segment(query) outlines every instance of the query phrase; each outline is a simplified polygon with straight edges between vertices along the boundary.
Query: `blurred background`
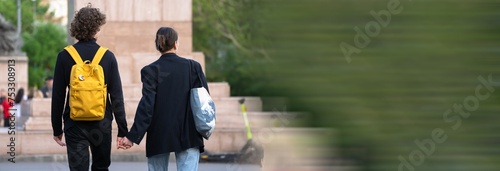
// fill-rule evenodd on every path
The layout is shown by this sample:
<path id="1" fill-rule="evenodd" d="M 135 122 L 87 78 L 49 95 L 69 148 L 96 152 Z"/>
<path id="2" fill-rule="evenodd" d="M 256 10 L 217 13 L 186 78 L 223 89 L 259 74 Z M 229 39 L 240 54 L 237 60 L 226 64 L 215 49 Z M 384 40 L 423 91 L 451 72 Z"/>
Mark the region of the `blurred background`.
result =
<path id="1" fill-rule="evenodd" d="M 307 160 L 321 170 L 342 170 L 346 168 L 363 171 L 464 170 L 494 171 L 500 169 L 500 135 L 499 131 L 500 111 L 500 70 L 498 66 L 500 51 L 500 0 L 339 0 L 224 0 L 220 1 L 192 0 L 192 50 L 203 52 L 205 56 L 207 79 L 211 82 L 227 82 L 231 87 L 230 96 L 259 96 L 262 100 L 262 111 L 299 112 L 294 120 L 277 126 L 282 126 L 306 129 L 325 130 L 329 133 L 288 140 L 279 143 L 299 143 L 306 149 L 315 148 L 314 154 L 305 150 L 294 153 L 301 160 Z M 65 1 L 23 1 L 22 29 L 23 49 L 29 59 L 29 87 L 43 87 L 45 77 L 51 75 L 57 52 L 67 45 L 66 18 L 57 15 L 58 8 L 50 10 L 55 4 Z M 15 0 L 0 0 L 0 13 L 13 24 L 16 20 Z M 295 133 L 295 135 L 312 135 L 307 133 Z"/>
<path id="2" fill-rule="evenodd" d="M 463 0 L 414 0 L 313 0 L 309 1 L 287 0 L 264 1 L 264 12 L 260 19 L 260 33 L 267 43 L 266 47 L 270 60 L 267 70 L 272 76 L 267 93 L 287 96 L 290 101 L 288 109 L 310 112 L 299 121 L 301 126 L 334 128 L 337 136 L 323 138 L 337 148 L 341 159 L 353 162 L 362 170 L 481 170 L 495 170 L 499 168 L 500 138 L 499 127 L 500 97 L 498 93 L 500 74 L 498 66 L 500 51 L 500 1 L 490 0 L 467 1 Z M 494 83 L 489 84 L 492 91 L 488 91 L 478 77 L 488 79 L 489 75 Z M 443 143 L 421 143 L 435 137 L 447 137 Z M 478 99 L 478 85 L 480 94 L 488 95 Z M 390 13 L 390 19 L 383 15 Z M 425 145 L 417 145 L 415 141 Z M 339 158 L 333 157 L 332 162 Z"/>

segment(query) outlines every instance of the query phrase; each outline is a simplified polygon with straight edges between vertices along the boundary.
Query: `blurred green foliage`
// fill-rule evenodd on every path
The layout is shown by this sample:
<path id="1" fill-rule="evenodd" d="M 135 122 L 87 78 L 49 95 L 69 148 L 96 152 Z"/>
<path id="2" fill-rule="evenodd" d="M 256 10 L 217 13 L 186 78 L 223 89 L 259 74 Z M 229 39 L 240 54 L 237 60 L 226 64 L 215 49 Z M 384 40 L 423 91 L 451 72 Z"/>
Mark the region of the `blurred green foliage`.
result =
<path id="1" fill-rule="evenodd" d="M 44 81 L 46 77 L 52 74 L 54 69 L 58 53 L 62 49 L 67 45 L 65 31 L 63 27 L 59 25 L 51 23 L 39 23 L 33 33 L 27 33 L 23 34 L 24 45 L 22 49 L 28 55 L 29 59 L 29 85 L 32 86 L 42 87 L 45 83 Z"/>
<path id="2" fill-rule="evenodd" d="M 22 20 L 21 29 L 22 32 L 32 32 L 34 28 L 33 13 L 33 5 L 36 5 L 36 13 L 37 19 L 41 19 L 45 17 L 50 17 L 54 15 L 48 12 L 49 6 L 40 4 L 41 0 L 37 0 L 35 4 L 30 0 L 21 0 L 21 22 Z M 0 0 L 0 13 L 9 21 L 15 26 L 17 26 L 17 0 Z"/>
<path id="3" fill-rule="evenodd" d="M 28 70 L 29 76 L 28 81 L 30 86 L 35 86 L 40 87 L 44 85 L 44 79 L 53 73 L 56 58 L 59 51 L 67 45 L 66 40 L 66 32 L 63 27 L 52 22 L 55 20 L 53 12 L 48 11 L 49 7 L 48 5 L 42 5 L 40 0 L 35 1 L 21 0 L 21 16 L 22 26 L 21 30 L 23 42 L 22 51 L 25 52 L 29 60 L 29 66 Z M 17 0 L 0 0 L 0 13 L 15 26 L 17 21 Z M 33 21 L 34 17 L 33 10 L 36 10 L 36 21 Z"/>
<path id="4" fill-rule="evenodd" d="M 435 149 L 431 155 L 426 155 L 421 164 L 413 166 L 415 170 L 440 170 L 467 171 L 472 170 L 491 171 L 500 169 L 499 127 L 500 96 L 499 92 L 500 84 L 494 86 L 495 90 L 487 99 L 479 101 L 479 108 L 470 112 L 470 117 L 462 119 L 461 125 L 455 130 L 451 128 L 457 122 L 445 122 L 444 113 L 455 105 L 464 105 L 464 100 L 469 96 L 475 96 L 476 87 L 481 84 L 477 77 L 492 75 L 493 80 L 500 82 L 500 49 L 500 1 L 490 0 L 467 1 L 463 0 L 420 0 L 416 1 L 400 0 L 314 0 L 307 1 L 290 0 L 271 0 L 259 5 L 266 12 L 261 17 L 260 36 L 266 38 L 264 46 L 273 62 L 266 65 L 265 69 L 272 77 L 265 89 L 268 95 L 289 97 L 289 110 L 310 112 L 301 122 L 302 126 L 313 127 L 327 127 L 336 129 L 338 134 L 331 138 L 332 147 L 337 147 L 342 158 L 355 161 L 363 170 L 378 171 L 398 170 L 400 163 L 399 155 L 407 159 L 415 151 L 423 150 L 413 142 L 432 138 L 431 134 L 434 129 L 441 128 L 447 137 L 444 143 L 435 143 Z M 356 26 L 366 34 L 365 26 L 372 21 L 378 22 L 369 12 L 385 10 L 390 2 L 399 2 L 402 10 L 399 14 L 393 14 L 390 21 L 386 27 L 380 25 L 379 34 L 372 34 L 366 47 L 359 47 L 360 53 L 352 53 L 350 64 L 339 46 L 344 42 L 355 46 Z M 376 27 L 371 27 L 372 33 L 377 31 Z M 418 157 L 412 159 L 422 161 Z M 489 92 L 483 89 L 481 93 Z M 448 116 L 459 115 L 454 113 Z"/>
<path id="5" fill-rule="evenodd" d="M 258 1 L 252 0 L 223 0 L 219 1 L 203 0 L 193 0 L 193 45 L 195 50 L 204 52 L 207 61 L 206 63 L 207 77 L 208 81 L 223 81 L 228 82 L 231 86 L 231 95 L 260 95 L 259 91 L 263 86 L 265 82 L 264 74 L 258 66 L 261 66 L 268 61 L 261 47 L 255 44 L 255 31 L 259 24 L 258 19 L 256 14 L 259 13 Z"/>

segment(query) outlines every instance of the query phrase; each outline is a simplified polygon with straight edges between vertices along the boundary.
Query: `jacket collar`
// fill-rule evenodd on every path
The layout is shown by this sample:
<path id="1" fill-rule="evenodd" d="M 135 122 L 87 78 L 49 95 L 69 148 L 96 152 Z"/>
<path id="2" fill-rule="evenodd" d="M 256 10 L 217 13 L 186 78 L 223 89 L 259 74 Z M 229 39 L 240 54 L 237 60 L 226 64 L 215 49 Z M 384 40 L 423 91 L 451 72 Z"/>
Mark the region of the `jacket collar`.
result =
<path id="1" fill-rule="evenodd" d="M 162 55 L 160 56 L 162 57 L 167 57 L 178 56 L 174 53 L 166 53 Z"/>
<path id="2" fill-rule="evenodd" d="M 80 40 L 76 43 L 85 44 L 97 44 L 96 39 L 94 38 L 90 40 Z"/>

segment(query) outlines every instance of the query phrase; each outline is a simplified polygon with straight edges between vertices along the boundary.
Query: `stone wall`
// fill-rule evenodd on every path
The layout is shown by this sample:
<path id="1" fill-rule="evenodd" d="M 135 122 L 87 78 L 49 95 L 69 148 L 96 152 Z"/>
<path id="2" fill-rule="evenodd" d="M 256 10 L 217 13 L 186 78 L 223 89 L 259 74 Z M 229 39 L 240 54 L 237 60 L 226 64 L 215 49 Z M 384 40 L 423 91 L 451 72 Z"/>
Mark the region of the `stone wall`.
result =
<path id="1" fill-rule="evenodd" d="M 134 83 L 140 83 L 140 70 L 144 66 L 156 60 L 160 55 L 155 48 L 154 42 L 156 31 L 161 27 L 172 27 L 178 32 L 180 46 L 178 52 L 180 56 L 197 60 L 204 68 L 204 57 L 202 53 L 194 53 L 192 47 L 192 13 L 191 0 L 153 0 L 149 1 L 135 0 L 75 0 L 75 9 L 77 10 L 83 7 L 89 2 L 106 14 L 107 18 L 107 22 L 102 29 L 97 41 L 101 45 L 107 47 L 114 53 L 118 61 L 123 84 Z"/>

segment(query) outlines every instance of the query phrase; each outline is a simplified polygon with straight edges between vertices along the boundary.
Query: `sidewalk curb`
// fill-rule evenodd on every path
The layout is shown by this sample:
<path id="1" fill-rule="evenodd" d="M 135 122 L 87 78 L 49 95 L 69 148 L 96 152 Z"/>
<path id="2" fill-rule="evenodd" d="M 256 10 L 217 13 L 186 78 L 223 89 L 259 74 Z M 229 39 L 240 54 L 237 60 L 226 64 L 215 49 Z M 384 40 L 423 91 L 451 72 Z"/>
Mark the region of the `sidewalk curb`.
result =
<path id="1" fill-rule="evenodd" d="M 29 162 L 67 162 L 67 155 L 65 154 L 53 154 L 51 155 L 23 155 L 15 156 L 15 161 L 16 163 Z M 142 153 L 138 154 L 112 154 L 111 157 L 111 162 L 117 161 L 122 162 L 147 162 L 147 157 Z M 9 162 L 8 159 L 11 157 L 5 156 L 0 156 L 0 163 Z M 175 159 L 175 154 L 174 156 L 172 152 L 170 155 L 171 155 L 169 159 L 170 161 L 174 161 Z"/>

